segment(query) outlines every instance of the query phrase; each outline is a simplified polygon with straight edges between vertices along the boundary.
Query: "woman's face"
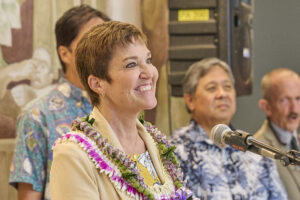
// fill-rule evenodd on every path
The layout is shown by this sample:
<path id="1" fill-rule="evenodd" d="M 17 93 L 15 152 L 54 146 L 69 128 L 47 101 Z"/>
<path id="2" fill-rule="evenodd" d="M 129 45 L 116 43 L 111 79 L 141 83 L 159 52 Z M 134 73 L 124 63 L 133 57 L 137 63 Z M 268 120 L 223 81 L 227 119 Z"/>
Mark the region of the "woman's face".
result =
<path id="1" fill-rule="evenodd" d="M 155 66 L 152 65 L 151 60 L 151 54 L 145 44 L 138 41 L 134 41 L 126 46 L 117 46 L 112 54 L 112 58 L 108 66 L 108 73 L 111 79 L 111 83 L 105 82 L 104 91 L 105 95 L 101 102 L 102 106 L 108 106 L 109 108 L 113 107 L 119 111 L 124 110 L 128 111 L 139 112 L 142 110 L 151 109 L 155 107 L 157 103 L 156 97 L 155 96 L 156 84 L 158 77 L 158 72 Z"/>

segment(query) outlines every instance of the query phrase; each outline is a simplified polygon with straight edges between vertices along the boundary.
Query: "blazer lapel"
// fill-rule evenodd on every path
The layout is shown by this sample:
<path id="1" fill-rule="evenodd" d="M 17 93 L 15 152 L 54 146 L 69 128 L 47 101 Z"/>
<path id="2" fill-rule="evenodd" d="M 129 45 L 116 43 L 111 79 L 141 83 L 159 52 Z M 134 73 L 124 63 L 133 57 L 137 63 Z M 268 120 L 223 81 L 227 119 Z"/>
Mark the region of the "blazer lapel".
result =
<path id="1" fill-rule="evenodd" d="M 286 152 L 286 148 L 285 145 L 281 144 L 278 140 L 275 134 L 275 133 L 269 125 L 268 121 L 266 120 L 264 124 L 265 132 L 264 130 L 265 134 L 264 133 L 265 137 L 265 138 L 271 146 L 273 146 L 281 150 L 282 151 Z"/>
<path id="2" fill-rule="evenodd" d="M 140 123 L 138 119 L 137 120 L 137 125 L 138 131 L 146 146 L 151 158 L 151 162 L 152 161 L 157 174 L 160 179 L 161 183 L 164 184 L 165 182 L 164 176 L 163 175 L 162 164 L 160 159 L 160 155 L 156 144 L 154 140 L 151 135 L 147 132 L 146 128 Z"/>

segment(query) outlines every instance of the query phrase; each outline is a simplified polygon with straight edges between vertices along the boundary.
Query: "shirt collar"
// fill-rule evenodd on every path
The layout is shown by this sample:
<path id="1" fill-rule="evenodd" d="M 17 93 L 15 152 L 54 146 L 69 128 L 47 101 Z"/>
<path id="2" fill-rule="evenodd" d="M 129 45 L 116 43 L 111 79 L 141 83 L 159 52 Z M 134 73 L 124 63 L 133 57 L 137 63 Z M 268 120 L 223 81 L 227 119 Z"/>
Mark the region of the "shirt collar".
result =
<path id="1" fill-rule="evenodd" d="M 270 125 L 271 125 L 274 131 L 274 132 L 281 143 L 285 145 L 289 145 L 291 143 L 292 137 L 294 133 L 292 133 L 281 128 L 277 125 L 274 122 L 270 121 Z"/>
<path id="2" fill-rule="evenodd" d="M 189 124 L 188 127 L 192 130 L 190 134 L 189 135 L 191 140 L 200 142 L 204 142 L 208 144 L 217 146 L 222 149 L 221 147 L 215 144 L 213 140 L 210 139 L 204 129 L 193 119 L 191 119 Z M 231 125 L 233 124 L 229 124 L 230 129 L 234 131 L 237 130 Z M 228 148 L 229 146 L 230 145 L 225 145 L 225 148 Z"/>
<path id="3" fill-rule="evenodd" d="M 87 100 L 88 100 L 88 96 L 86 91 L 84 91 L 73 84 L 69 81 L 63 77 L 62 76 L 59 80 L 58 89 L 63 95 L 69 98 L 72 98 L 76 100 L 77 101 L 81 101 L 82 99 L 83 98 Z"/>
<path id="4" fill-rule="evenodd" d="M 211 144 L 211 145 L 215 143 L 208 137 L 208 136 L 204 129 L 193 119 L 191 119 L 189 125 L 193 131 L 192 130 L 190 135 L 189 133 L 190 139 L 191 139 L 195 141 L 202 141 L 208 143 L 206 144 Z"/>

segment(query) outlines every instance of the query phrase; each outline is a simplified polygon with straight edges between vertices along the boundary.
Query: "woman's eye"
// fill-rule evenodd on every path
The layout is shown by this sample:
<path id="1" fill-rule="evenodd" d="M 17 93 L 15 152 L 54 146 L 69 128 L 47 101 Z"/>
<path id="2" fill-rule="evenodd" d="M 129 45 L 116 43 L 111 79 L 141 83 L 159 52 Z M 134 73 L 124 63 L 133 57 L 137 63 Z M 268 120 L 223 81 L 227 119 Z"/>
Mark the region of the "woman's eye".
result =
<path id="1" fill-rule="evenodd" d="M 152 64 L 152 57 L 148 57 L 150 58 L 147 58 L 146 63 L 148 64 Z"/>
<path id="2" fill-rule="evenodd" d="M 132 68 L 136 66 L 137 64 L 134 62 L 128 64 L 127 63 L 126 68 Z"/>

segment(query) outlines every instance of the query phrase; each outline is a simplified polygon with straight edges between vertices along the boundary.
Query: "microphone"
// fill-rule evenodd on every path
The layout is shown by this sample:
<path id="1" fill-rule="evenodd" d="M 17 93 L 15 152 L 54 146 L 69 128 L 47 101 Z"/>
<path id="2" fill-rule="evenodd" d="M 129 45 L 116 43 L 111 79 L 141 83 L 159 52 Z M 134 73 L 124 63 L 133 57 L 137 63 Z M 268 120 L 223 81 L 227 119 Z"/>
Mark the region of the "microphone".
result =
<path id="1" fill-rule="evenodd" d="M 212 128 L 210 138 L 218 145 L 223 146 L 227 144 L 236 149 L 239 150 L 244 151 L 242 152 L 248 151 L 274 159 L 278 159 L 281 158 L 277 156 L 277 154 L 272 151 L 268 150 L 268 148 L 274 149 L 276 150 L 274 151 L 280 151 L 280 150 L 262 143 L 262 142 L 259 141 L 254 139 L 251 135 L 245 132 L 240 130 L 232 131 L 227 125 L 223 124 L 219 124 L 217 125 L 216 125 Z M 269 147 L 266 149 L 257 147 L 253 145 L 254 141 L 259 143 L 263 146 L 267 146 Z"/>
<path id="2" fill-rule="evenodd" d="M 227 125 L 223 124 L 218 124 L 213 127 L 211 131 L 210 138 L 218 145 L 222 146 L 227 144 L 236 149 L 244 152 L 246 151 L 250 151 L 257 154 L 274 159 L 279 160 L 283 166 L 288 166 L 289 164 L 296 165 L 300 165 L 300 152 L 296 151 L 297 150 L 292 150 L 288 152 L 283 152 L 277 148 L 273 147 L 253 138 L 250 134 L 240 130 L 232 131 Z"/>

